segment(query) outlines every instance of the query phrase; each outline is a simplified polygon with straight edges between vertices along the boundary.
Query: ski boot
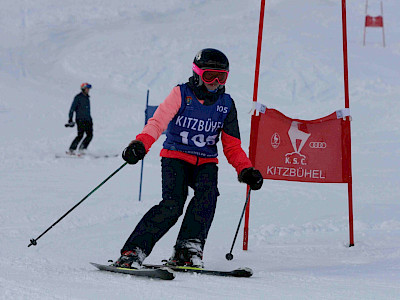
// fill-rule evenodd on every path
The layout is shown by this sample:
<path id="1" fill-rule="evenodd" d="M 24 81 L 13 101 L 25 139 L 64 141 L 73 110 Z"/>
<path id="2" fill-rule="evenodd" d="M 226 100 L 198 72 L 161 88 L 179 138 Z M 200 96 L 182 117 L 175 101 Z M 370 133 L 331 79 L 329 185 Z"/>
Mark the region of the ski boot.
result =
<path id="1" fill-rule="evenodd" d="M 87 154 L 87 149 L 85 148 L 81 148 L 81 146 L 78 150 L 77 154 L 80 156 L 85 156 L 83 155 Z"/>
<path id="2" fill-rule="evenodd" d="M 192 240 L 187 240 L 180 242 L 175 245 L 173 253 L 169 260 L 166 263 L 166 265 L 175 266 L 184 266 L 198 268 L 204 268 L 204 264 L 202 260 L 203 256 L 202 246 L 199 240 L 195 239 L 190 239 Z"/>
<path id="3" fill-rule="evenodd" d="M 72 155 L 70 156 L 76 155 L 76 154 L 75 150 L 70 149 L 67 151 L 66 152 L 67 155 Z"/>
<path id="4" fill-rule="evenodd" d="M 137 247 L 133 250 L 125 251 L 120 254 L 122 254 L 118 260 L 111 265 L 112 266 L 116 267 L 127 268 L 140 269 L 145 258 L 146 258 L 146 254 L 139 248 Z"/>

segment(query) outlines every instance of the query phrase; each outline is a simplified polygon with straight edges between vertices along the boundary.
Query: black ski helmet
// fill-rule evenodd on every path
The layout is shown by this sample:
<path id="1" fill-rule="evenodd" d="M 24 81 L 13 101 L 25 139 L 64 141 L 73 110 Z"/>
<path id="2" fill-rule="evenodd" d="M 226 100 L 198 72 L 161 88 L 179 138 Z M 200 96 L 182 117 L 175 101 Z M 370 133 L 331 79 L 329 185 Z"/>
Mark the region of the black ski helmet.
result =
<path id="1" fill-rule="evenodd" d="M 216 49 L 211 48 L 207 48 L 199 51 L 196 55 L 193 62 L 195 64 L 202 69 L 209 69 L 222 70 L 229 71 L 229 63 L 228 59 L 225 54 L 220 51 Z M 196 85 L 199 86 L 203 84 L 203 82 L 198 74 L 193 71 L 193 75 L 194 79 Z"/>

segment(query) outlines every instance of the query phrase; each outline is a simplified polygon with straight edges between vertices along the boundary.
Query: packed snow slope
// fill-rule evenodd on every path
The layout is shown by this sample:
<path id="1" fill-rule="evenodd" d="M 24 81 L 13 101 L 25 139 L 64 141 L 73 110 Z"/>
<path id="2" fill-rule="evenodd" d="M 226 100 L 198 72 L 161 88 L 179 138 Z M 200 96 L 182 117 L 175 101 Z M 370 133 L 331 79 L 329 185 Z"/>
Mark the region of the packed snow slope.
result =
<path id="1" fill-rule="evenodd" d="M 88 262 L 107 263 L 107 259 L 116 259 L 125 240 L 146 211 L 161 200 L 161 186 L 159 154 L 164 136 L 155 144 L 145 160 L 142 202 L 138 202 L 140 165 L 125 167 L 40 239 L 37 246 L 28 248 L 29 240 L 38 236 L 122 164 L 122 158 L 96 159 L 56 159 L 54 154 L 65 152 L 77 132 L 66 127 L 69 107 L 82 82 L 90 82 L 93 86 L 91 93 L 94 138 L 89 148 L 92 153 L 119 153 L 143 128 L 146 93 L 150 89 L 150 104 L 158 105 L 176 84 L 185 82 L 191 74 L 191 64 L 196 51 L 208 47 L 219 48 L 230 58 L 231 68 L 227 88 L 237 105 L 244 149 L 248 151 L 252 99 L 260 0 L 163 0 L 26 1 L 1 0 L 0 5 L 0 208 L 0 299 L 390 299 L 400 299 L 400 104 L 400 25 L 398 0 L 384 0 L 384 21 L 387 47 L 382 47 L 381 29 L 367 28 L 367 46 L 362 45 L 365 2 L 360 0 L 347 1 L 350 100 L 351 104 L 354 198 L 355 246 L 349 248 L 347 190 L 344 184 L 312 184 L 265 180 L 263 188 L 252 194 L 249 251 L 241 251 L 242 229 L 234 249 L 234 260 L 227 262 L 223 256 L 229 251 L 245 199 L 245 186 L 237 182 L 237 175 L 221 153 L 219 180 L 220 196 L 216 214 L 205 249 L 204 258 L 207 268 L 227 269 L 245 265 L 254 269 L 254 277 L 247 279 L 225 278 L 179 274 L 171 283 L 97 271 Z M 266 0 L 266 6 L 258 101 L 293 118 L 314 119 L 322 117 L 344 107 L 341 8 L 340 0 Z M 171 254 L 180 222 L 157 245 L 146 262 L 157 263 Z M 370 0 L 369 14 L 380 14 L 378 1 Z"/>

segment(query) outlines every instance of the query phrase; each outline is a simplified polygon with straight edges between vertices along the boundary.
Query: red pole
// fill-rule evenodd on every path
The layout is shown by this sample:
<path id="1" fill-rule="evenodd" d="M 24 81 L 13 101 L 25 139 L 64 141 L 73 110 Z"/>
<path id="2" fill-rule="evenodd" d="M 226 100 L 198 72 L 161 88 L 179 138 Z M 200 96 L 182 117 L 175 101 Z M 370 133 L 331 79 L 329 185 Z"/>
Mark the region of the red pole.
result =
<path id="1" fill-rule="evenodd" d="M 345 121 L 345 125 L 344 131 L 348 134 L 347 153 L 348 180 L 348 195 L 349 217 L 349 230 L 350 240 L 349 247 L 354 246 L 353 216 L 352 182 L 351 159 L 351 136 L 350 117 Z M 345 108 L 349 108 L 349 96 L 348 73 L 348 66 L 347 43 L 347 35 L 346 12 L 346 0 L 342 0 L 342 20 L 343 42 L 343 51 L 344 73 L 344 80 L 345 102 Z"/>
<path id="2" fill-rule="evenodd" d="M 381 9 L 382 25 L 382 31 L 383 43 L 383 47 L 385 47 L 385 39 L 384 28 L 383 13 L 383 4 L 381 0 Z"/>
<path id="3" fill-rule="evenodd" d="M 344 81 L 345 101 L 345 108 L 349 108 L 349 98 L 348 77 L 348 65 L 347 44 L 347 34 L 346 13 L 346 0 L 342 0 L 342 21 L 343 41 L 343 52 L 344 72 Z"/>
<path id="4" fill-rule="evenodd" d="M 364 23 L 364 29 L 363 42 L 363 46 L 365 46 L 366 34 L 366 19 Z M 366 0 L 365 13 L 365 20 L 367 17 L 368 7 L 368 0 Z"/>
<path id="5" fill-rule="evenodd" d="M 258 39 L 257 50 L 256 60 L 255 73 L 254 87 L 253 94 L 253 102 L 257 102 L 258 89 L 259 75 L 259 69 L 261 54 L 262 41 L 263 29 L 264 14 L 265 6 L 265 0 L 261 0 L 260 16 L 259 25 Z"/>
<path id="6" fill-rule="evenodd" d="M 259 27 L 258 37 L 257 50 L 255 70 L 255 74 L 253 94 L 253 103 L 257 102 L 258 89 L 259 75 L 259 70 L 261 54 L 262 41 L 263 29 L 264 14 L 265 8 L 265 0 L 261 0 L 260 14 Z M 244 229 L 243 246 L 243 250 L 248 250 L 248 235 L 249 217 L 250 201 L 250 197 L 248 204 L 246 208 L 245 219 Z M 252 141 L 250 141 L 249 153 L 253 152 L 252 151 Z M 252 160 L 253 165 L 255 160 Z M 247 187 L 247 193 L 249 188 Z M 253 129 L 252 127 L 250 133 Z"/>

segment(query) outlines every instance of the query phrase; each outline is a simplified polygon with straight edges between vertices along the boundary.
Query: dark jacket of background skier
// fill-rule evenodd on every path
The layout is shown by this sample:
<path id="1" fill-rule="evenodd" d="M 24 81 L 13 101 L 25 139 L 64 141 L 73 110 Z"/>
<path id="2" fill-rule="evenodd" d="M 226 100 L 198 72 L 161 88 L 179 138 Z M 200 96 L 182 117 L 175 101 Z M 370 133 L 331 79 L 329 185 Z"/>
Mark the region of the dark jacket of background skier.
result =
<path id="1" fill-rule="evenodd" d="M 76 114 L 76 120 L 83 121 L 92 121 L 90 110 L 90 96 L 86 95 L 82 92 L 75 96 L 75 97 L 72 103 L 69 113 L 69 120 L 72 121 L 74 111 Z"/>

